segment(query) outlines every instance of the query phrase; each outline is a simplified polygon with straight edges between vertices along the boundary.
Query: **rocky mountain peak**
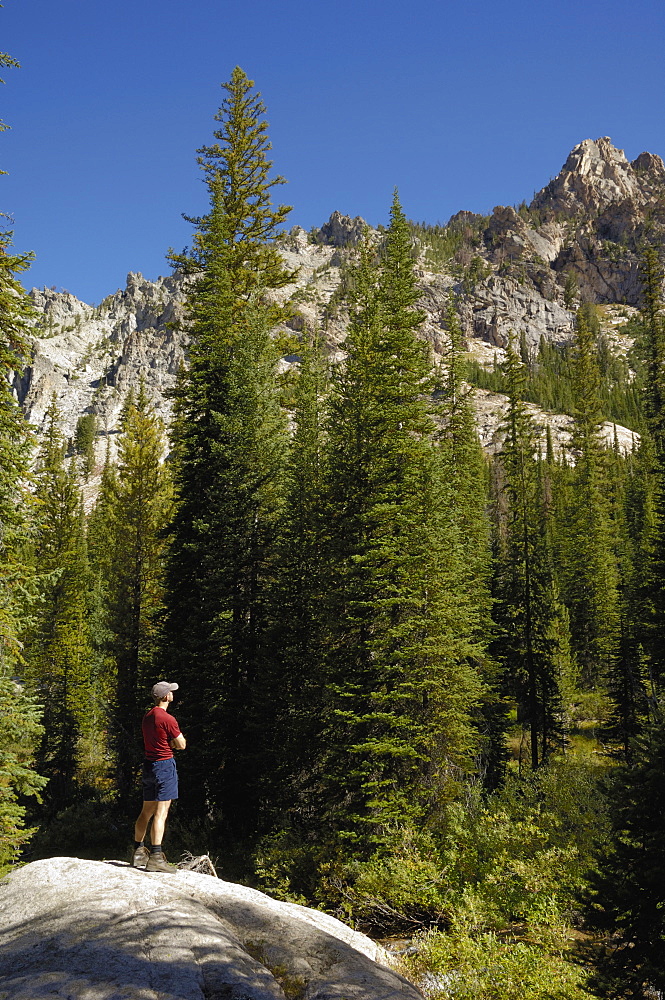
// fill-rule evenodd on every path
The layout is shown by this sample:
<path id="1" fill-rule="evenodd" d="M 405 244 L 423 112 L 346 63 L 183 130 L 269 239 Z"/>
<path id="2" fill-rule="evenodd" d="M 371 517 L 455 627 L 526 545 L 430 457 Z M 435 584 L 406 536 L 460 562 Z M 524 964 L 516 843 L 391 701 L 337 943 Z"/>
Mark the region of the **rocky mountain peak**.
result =
<path id="1" fill-rule="evenodd" d="M 645 176 L 657 181 L 665 182 L 665 164 L 660 156 L 647 152 L 642 152 L 636 159 L 631 162 L 633 169 L 640 175 Z"/>
<path id="2" fill-rule="evenodd" d="M 367 225 L 364 219 L 359 216 L 353 218 L 343 215 L 338 211 L 334 211 L 327 222 L 317 231 L 317 238 L 326 245 L 338 247 L 353 246 L 359 242 Z"/>
<path id="3" fill-rule="evenodd" d="M 604 211 L 611 205 L 627 201 L 640 205 L 644 204 L 646 195 L 640 182 L 640 174 L 645 172 L 654 177 L 658 174 L 658 160 L 662 168 L 662 161 L 651 154 L 644 154 L 632 163 L 628 161 L 623 151 L 613 146 L 609 137 L 602 137 L 596 140 L 586 139 L 574 147 L 559 174 L 536 195 L 530 209 L 571 217 L 581 214 L 593 214 Z M 663 168 L 663 180 L 665 180 L 665 168 Z"/>

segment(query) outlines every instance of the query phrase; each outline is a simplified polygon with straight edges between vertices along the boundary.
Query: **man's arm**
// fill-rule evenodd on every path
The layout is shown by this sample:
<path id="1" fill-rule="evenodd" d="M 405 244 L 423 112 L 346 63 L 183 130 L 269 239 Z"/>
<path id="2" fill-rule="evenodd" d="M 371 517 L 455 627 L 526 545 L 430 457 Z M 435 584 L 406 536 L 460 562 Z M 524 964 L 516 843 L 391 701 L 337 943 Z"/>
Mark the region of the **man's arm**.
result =
<path id="1" fill-rule="evenodd" d="M 186 748 L 186 740 L 183 734 L 179 734 L 178 736 L 173 738 L 170 742 L 171 749 L 178 749 L 178 750 Z"/>

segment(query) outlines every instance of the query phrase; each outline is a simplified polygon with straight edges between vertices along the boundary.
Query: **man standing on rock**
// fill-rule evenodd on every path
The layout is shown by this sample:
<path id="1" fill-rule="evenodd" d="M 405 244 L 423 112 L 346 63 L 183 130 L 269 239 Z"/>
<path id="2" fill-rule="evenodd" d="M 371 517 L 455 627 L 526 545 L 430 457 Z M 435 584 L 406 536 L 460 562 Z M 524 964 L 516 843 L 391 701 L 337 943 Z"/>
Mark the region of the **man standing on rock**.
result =
<path id="1" fill-rule="evenodd" d="M 131 863 L 133 867 L 144 867 L 147 872 L 169 872 L 175 870 L 175 866 L 168 864 L 162 849 L 162 843 L 166 821 L 171 801 L 178 798 L 178 776 L 172 749 L 185 749 L 186 741 L 175 718 L 168 714 L 168 706 L 173 700 L 173 692 L 178 689 L 179 684 L 160 681 L 153 686 L 152 695 L 155 705 L 143 718 L 142 726 L 145 754 L 143 769 L 143 808 L 135 824 L 135 839 Z M 150 850 L 143 843 L 148 825 L 152 818 Z"/>

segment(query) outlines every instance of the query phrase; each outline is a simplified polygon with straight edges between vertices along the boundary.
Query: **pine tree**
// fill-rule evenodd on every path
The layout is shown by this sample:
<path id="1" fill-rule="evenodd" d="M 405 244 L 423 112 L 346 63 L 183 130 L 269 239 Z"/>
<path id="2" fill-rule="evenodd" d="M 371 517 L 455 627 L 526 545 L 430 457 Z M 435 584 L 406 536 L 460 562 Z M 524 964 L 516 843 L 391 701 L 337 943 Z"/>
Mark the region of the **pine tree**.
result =
<path id="1" fill-rule="evenodd" d="M 75 445 L 77 453 L 83 457 L 83 472 L 87 481 L 94 468 L 94 443 L 97 431 L 96 422 L 96 418 L 94 414 L 85 414 L 78 419 L 75 434 Z"/>
<path id="2" fill-rule="evenodd" d="M 31 831 L 25 829 L 25 797 L 38 795 L 46 782 L 34 769 L 35 750 L 42 734 L 40 706 L 25 691 L 23 681 L 16 679 L 25 673 L 20 641 L 26 625 L 25 594 L 30 585 L 30 572 L 22 553 L 29 542 L 32 498 L 28 488 L 32 443 L 31 435 L 12 391 L 13 374 L 22 369 L 27 352 L 25 337 L 30 310 L 29 300 L 16 276 L 29 266 L 30 256 L 11 254 L 11 234 L 3 231 L 0 235 L 0 716 L 2 723 L 0 730 L 0 873 L 15 860 L 22 846 L 29 838 Z M 8 57 L 0 57 L 0 64 L 9 66 Z"/>
<path id="3" fill-rule="evenodd" d="M 324 476 L 324 429 L 328 388 L 328 369 L 319 332 L 315 332 L 302 348 L 299 374 L 295 389 L 294 432 L 286 470 L 285 503 L 280 525 L 271 617 L 273 621 L 272 649 L 260 688 L 265 702 L 266 745 L 269 749 L 263 770 L 270 787 L 265 790 L 277 823 L 307 830 L 312 823 L 313 791 L 316 769 L 312 765 L 320 755 L 320 722 L 323 699 L 323 681 L 321 664 L 325 656 L 323 602 L 325 595 L 326 566 L 325 553 L 326 526 L 323 505 Z"/>
<path id="4" fill-rule="evenodd" d="M 447 370 L 439 396 L 442 425 L 440 444 L 446 475 L 455 498 L 455 515 L 463 551 L 464 570 L 468 577 L 465 589 L 473 594 L 473 604 L 490 609 L 490 528 L 487 510 L 488 490 L 488 466 L 477 434 L 472 399 L 472 391 L 466 380 L 467 375 L 463 339 L 454 305 L 450 300 L 446 313 L 445 322 L 449 338 L 449 346 L 445 361 Z"/>
<path id="5" fill-rule="evenodd" d="M 0 874 L 4 874 L 8 866 L 16 861 L 21 849 L 35 830 L 25 828 L 26 809 L 24 802 L 27 796 L 35 797 L 39 802 L 41 793 L 47 779 L 37 774 L 34 767 L 35 748 L 44 733 L 41 723 L 41 708 L 25 690 L 23 685 L 10 676 L 5 663 L 0 667 L 0 717 L 2 721 L 2 731 L 0 735 Z"/>
<path id="6" fill-rule="evenodd" d="M 274 241 L 289 208 L 271 206 L 271 190 L 282 178 L 271 179 L 265 108 L 244 73 L 237 67 L 225 88 L 227 96 L 218 113 L 217 143 L 200 151 L 210 197 L 210 211 L 198 224 L 192 256 L 176 263 L 196 276 L 189 299 L 190 368 L 180 381 L 173 453 L 176 504 L 168 564 L 164 667 L 183 684 L 183 700 L 179 718 L 197 754 L 182 755 L 184 801 L 198 816 L 213 814 L 217 820 L 223 803 L 225 828 L 240 840 L 253 833 L 258 822 L 256 689 L 266 641 L 266 615 L 278 519 L 283 502 L 284 460 L 287 442 L 285 422 L 279 403 L 275 352 L 268 334 L 280 311 L 269 303 L 266 292 L 287 285 L 293 275 L 285 269 Z"/>
<path id="7" fill-rule="evenodd" d="M 653 709 L 660 715 L 659 703 L 665 670 L 665 654 L 663 644 L 665 640 L 665 318 L 663 314 L 663 268 L 656 248 L 649 246 L 644 249 L 642 260 L 643 303 L 642 316 L 643 336 L 642 349 L 645 365 L 645 405 L 647 420 L 647 435 L 651 443 L 645 442 L 642 448 L 645 458 L 651 453 L 652 524 L 644 542 L 650 558 L 641 570 L 645 577 L 642 632 L 649 663 L 650 678 L 653 691 Z"/>
<path id="8" fill-rule="evenodd" d="M 33 440 L 13 392 L 14 374 L 22 370 L 28 355 L 26 336 L 32 309 L 18 276 L 30 266 L 32 254 L 18 255 L 12 252 L 12 233 L 0 229 L 0 720 L 0 873 L 13 861 L 32 832 L 25 829 L 25 808 L 18 797 L 38 796 L 46 780 L 33 769 L 35 750 L 42 734 L 40 706 L 25 692 L 22 681 L 16 679 L 24 670 L 20 637 L 26 624 L 25 595 L 30 585 L 30 570 L 22 556 L 30 534 L 32 500 L 29 485 Z M 6 53 L 0 53 L 0 67 L 18 67 L 18 62 Z M 0 133 L 9 127 L 0 119 Z"/>
<path id="9" fill-rule="evenodd" d="M 665 967 L 663 944 L 665 937 L 665 920 L 662 902 L 665 895 L 665 822 L 662 804 L 662 791 L 665 778 L 665 734 L 661 723 L 652 733 L 634 766 L 619 770 L 614 779 L 611 798 L 611 816 L 614 836 L 612 846 L 599 860 L 599 870 L 594 878 L 592 917 L 594 924 L 611 934 L 612 947 L 604 954 L 598 965 L 594 984 L 600 995 L 615 998 L 646 998 L 661 990 L 665 982 Z"/>
<path id="10" fill-rule="evenodd" d="M 30 463 L 33 441 L 29 430 L 12 391 L 13 373 L 21 370 L 27 353 L 26 335 L 28 329 L 27 320 L 31 313 L 30 303 L 16 276 L 29 266 L 30 257 L 10 254 L 11 233 L 0 233 L 0 655 L 3 665 L 15 662 L 21 602 L 20 595 L 28 572 L 20 558 L 20 552 L 29 528 L 31 497 L 28 487 Z"/>
<path id="11" fill-rule="evenodd" d="M 582 682 L 588 688 L 604 685 L 617 653 L 618 627 L 618 606 L 615 526 L 612 522 L 609 501 L 608 455 L 600 438 L 600 406 L 598 396 L 600 381 L 595 341 L 584 310 L 578 312 L 573 368 L 575 409 L 571 448 L 575 463 L 571 489 L 571 504 L 567 519 L 567 553 L 564 564 L 564 596 L 570 615 L 573 644 Z"/>
<path id="12" fill-rule="evenodd" d="M 647 665 L 644 644 L 644 622 L 647 616 L 645 597 L 648 590 L 645 571 L 650 561 L 649 549 L 653 527 L 653 494 L 651 441 L 648 435 L 642 439 L 640 449 L 629 456 L 621 455 L 616 437 L 613 447 L 607 456 L 609 513 L 614 528 L 617 574 L 617 639 L 616 654 L 609 668 L 606 680 L 611 706 L 605 739 L 624 760 L 631 761 L 652 711 L 649 698 Z"/>
<path id="13" fill-rule="evenodd" d="M 650 433 L 654 441 L 657 456 L 660 461 L 665 454 L 665 320 L 663 316 L 663 268 L 657 249 L 648 245 L 643 251 L 640 271 L 642 280 L 643 297 L 642 320 L 644 330 L 643 351 L 646 370 L 645 391 L 645 401 Z"/>
<path id="14" fill-rule="evenodd" d="M 528 730 L 531 766 L 535 769 L 560 745 L 564 736 L 561 693 L 564 677 L 569 670 L 566 619 L 557 590 L 548 538 L 546 505 L 541 463 L 538 459 L 535 432 L 522 399 L 524 376 L 523 366 L 513 347 L 509 344 L 504 372 L 508 388 L 509 406 L 505 423 L 505 442 L 495 471 L 496 529 L 495 617 L 501 631 L 495 646 L 496 654 L 503 664 L 505 690 L 517 699 L 519 718 Z"/>
<path id="15" fill-rule="evenodd" d="M 142 384 L 137 397 L 128 399 L 122 417 L 117 466 L 113 474 L 106 469 L 96 517 L 91 520 L 90 536 L 104 551 L 98 558 L 102 572 L 106 613 L 104 617 L 113 678 L 109 691 L 112 704 L 112 740 L 117 762 L 117 785 L 122 803 L 126 804 L 134 791 L 142 754 L 140 724 L 151 684 L 160 613 L 162 609 L 166 527 L 171 516 L 172 492 L 169 470 L 164 463 L 165 441 L 163 423 L 153 412 Z"/>
<path id="16" fill-rule="evenodd" d="M 437 415 L 441 421 L 441 430 L 438 436 L 443 475 L 451 494 L 451 513 L 461 548 L 461 586 L 478 613 L 477 625 L 479 641 L 486 642 L 493 629 L 491 618 L 491 530 L 489 518 L 489 468 L 478 437 L 472 400 L 473 391 L 467 381 L 467 363 L 464 352 L 464 340 L 452 297 L 445 312 L 445 325 L 449 339 L 448 349 L 444 357 L 445 373 L 437 398 Z M 481 765 L 487 787 L 494 787 L 501 782 L 506 760 L 506 743 L 505 738 L 506 708 L 499 695 L 496 665 L 487 656 L 483 671 L 486 687 L 480 717 L 480 728 L 485 737 Z"/>
<path id="17" fill-rule="evenodd" d="M 321 763 L 324 809 L 319 828 L 353 839 L 360 854 L 384 837 L 392 824 L 423 817 L 463 772 L 477 741 L 469 713 L 479 694 L 472 612 L 458 588 L 460 545 L 450 519 L 450 496 L 433 443 L 435 431 L 426 396 L 432 385 L 432 364 L 426 345 L 414 336 L 421 322 L 408 227 L 396 196 L 378 271 L 374 245 L 366 238 L 356 270 L 345 364 L 334 375 L 329 426 L 327 504 L 329 550 L 327 591 L 328 643 L 324 739 L 328 749 Z"/>
<path id="18" fill-rule="evenodd" d="M 64 461 L 65 444 L 58 427 L 59 414 L 54 397 L 47 413 L 47 425 L 41 450 L 36 495 L 39 505 L 39 518 L 34 547 L 34 558 L 38 573 L 38 599 L 26 644 L 26 656 L 30 677 L 44 709 L 45 734 L 38 758 L 41 771 L 50 778 L 46 796 L 51 809 L 60 809 L 71 802 L 87 780 L 86 772 L 96 736 L 92 706 L 95 698 L 90 671 L 91 654 L 87 624 L 87 603 L 88 567 L 82 501 L 74 463 L 67 468 Z"/>

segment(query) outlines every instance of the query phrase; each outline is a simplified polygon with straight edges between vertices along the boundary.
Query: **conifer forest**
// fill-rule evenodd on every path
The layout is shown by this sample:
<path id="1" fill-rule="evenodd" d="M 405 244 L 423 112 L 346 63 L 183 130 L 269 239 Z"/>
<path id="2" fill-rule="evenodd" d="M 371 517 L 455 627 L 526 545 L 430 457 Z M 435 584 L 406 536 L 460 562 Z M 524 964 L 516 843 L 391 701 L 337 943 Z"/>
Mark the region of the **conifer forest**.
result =
<path id="1" fill-rule="evenodd" d="M 252 81 L 237 67 L 224 88 L 210 143 L 197 151 L 209 201 L 206 214 L 192 221 L 191 247 L 169 258 L 174 273 L 186 279 L 188 355 L 172 394 L 173 421 L 166 427 L 143 385 L 125 398 L 117 455 L 108 452 L 95 502 L 84 504 L 84 486 L 93 468 L 94 415 L 80 421 L 74 442 L 64 434 L 55 398 L 39 436 L 24 418 L 13 384 L 30 359 L 35 307 L 20 281 L 31 257 L 16 252 L 6 227 L 0 239 L 0 870 L 59 854 L 94 859 L 125 857 L 141 797 L 141 723 L 156 679 L 180 684 L 173 709 L 189 745 L 178 757 L 181 791 L 168 819 L 167 850 L 211 855 L 223 878 L 252 885 L 280 899 L 322 908 L 379 939 L 408 938 L 401 971 L 435 1000 L 573 1000 L 660 997 L 665 987 L 665 327 L 662 231 L 646 227 L 637 243 L 641 304 L 625 321 L 634 344 L 626 356 L 613 355 L 601 330 L 599 305 L 567 284 L 576 322 L 567 342 L 530 346 L 517 327 L 495 367 L 482 366 L 469 352 L 459 299 L 483 273 L 479 256 L 466 261 L 441 317 L 442 352 L 435 358 L 423 330 L 416 257 L 425 247 L 432 267 L 457 253 L 459 230 L 410 221 L 395 192 L 386 229 L 366 229 L 352 249 L 335 306 L 346 316 L 346 338 L 335 355 L 322 328 L 304 325 L 286 346 L 273 334 L 289 306 L 279 294 L 294 278 L 279 247 L 290 209 L 278 200 L 282 178 L 273 172 L 265 107 Z M 500 449 L 484 452 L 477 433 L 472 394 L 480 388 L 505 395 Z M 534 405 L 570 417 L 570 440 L 562 448 L 534 421 Z M 602 432 L 607 420 L 634 432 L 629 450 Z M 285 353 L 299 357 L 286 373 L 279 362 Z"/>

